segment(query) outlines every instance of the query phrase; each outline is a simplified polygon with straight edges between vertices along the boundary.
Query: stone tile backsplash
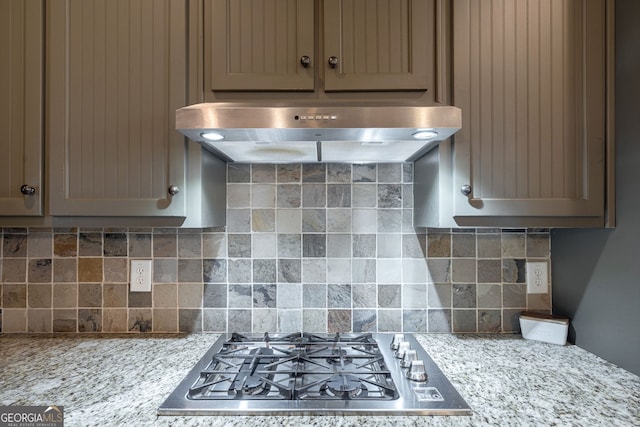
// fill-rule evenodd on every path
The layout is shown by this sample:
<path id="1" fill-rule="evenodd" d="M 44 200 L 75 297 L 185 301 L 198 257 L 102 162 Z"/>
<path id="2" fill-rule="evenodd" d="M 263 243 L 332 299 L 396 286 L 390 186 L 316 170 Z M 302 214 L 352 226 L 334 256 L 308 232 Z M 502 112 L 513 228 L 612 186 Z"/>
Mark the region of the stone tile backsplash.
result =
<path id="1" fill-rule="evenodd" d="M 548 230 L 452 229 L 415 229 L 412 224 L 413 206 L 412 163 L 399 164 L 293 164 L 289 165 L 233 164 L 227 165 L 227 226 L 219 229 L 138 228 L 116 229 L 2 228 L 0 246 L 0 327 L 2 332 L 162 332 L 289 331 L 332 332 L 343 331 L 416 332 L 517 332 L 517 314 L 524 309 L 550 311 L 550 295 L 526 295 L 525 264 L 528 259 L 550 261 L 550 236 Z M 128 292 L 129 259 L 153 259 L 153 291 L 146 293 Z"/>

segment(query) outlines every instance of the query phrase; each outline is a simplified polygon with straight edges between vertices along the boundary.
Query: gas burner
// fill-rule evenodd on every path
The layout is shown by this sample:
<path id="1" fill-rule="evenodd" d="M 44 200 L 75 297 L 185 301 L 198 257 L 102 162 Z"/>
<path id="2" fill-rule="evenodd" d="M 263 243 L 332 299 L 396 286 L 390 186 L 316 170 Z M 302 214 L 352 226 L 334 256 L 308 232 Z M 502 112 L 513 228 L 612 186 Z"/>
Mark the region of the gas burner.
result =
<path id="1" fill-rule="evenodd" d="M 260 377 L 256 376 L 248 376 L 244 382 L 241 386 L 242 393 L 245 395 L 258 395 L 263 394 L 268 392 L 270 388 Z M 235 391 L 239 391 L 237 387 Z"/>
<path id="2" fill-rule="evenodd" d="M 327 357 L 326 361 L 330 364 L 345 364 L 352 363 L 353 359 L 350 357 L 346 357 L 347 351 L 343 349 L 339 348 L 334 348 L 331 352 L 331 356 Z"/>
<path id="3" fill-rule="evenodd" d="M 321 391 L 332 397 L 336 397 L 345 399 L 349 399 L 357 397 L 364 397 L 366 394 L 366 387 L 358 378 L 352 375 L 344 374 L 335 374 L 328 379 L 325 384 L 321 387 Z"/>

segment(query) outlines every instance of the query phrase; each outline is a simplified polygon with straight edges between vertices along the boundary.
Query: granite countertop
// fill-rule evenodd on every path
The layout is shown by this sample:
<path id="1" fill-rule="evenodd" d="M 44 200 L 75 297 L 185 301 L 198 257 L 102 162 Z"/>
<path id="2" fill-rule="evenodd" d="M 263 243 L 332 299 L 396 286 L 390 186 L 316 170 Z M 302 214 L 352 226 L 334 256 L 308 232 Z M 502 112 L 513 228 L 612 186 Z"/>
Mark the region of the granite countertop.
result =
<path id="1" fill-rule="evenodd" d="M 190 425 L 227 426 L 237 425 L 250 426 L 399 426 L 434 425 L 454 426 L 503 425 L 589 425 L 640 426 L 640 378 L 575 346 L 559 346 L 521 339 L 518 335 L 457 335 L 439 334 L 417 335 L 418 339 L 472 408 L 473 416 L 445 417 L 385 416 L 367 417 L 352 416 L 190 417 L 156 416 L 156 409 L 218 337 L 212 333 L 183 336 L 46 336 L 0 336 L 0 405 L 63 405 L 65 413 L 65 426 L 148 426 Z"/>

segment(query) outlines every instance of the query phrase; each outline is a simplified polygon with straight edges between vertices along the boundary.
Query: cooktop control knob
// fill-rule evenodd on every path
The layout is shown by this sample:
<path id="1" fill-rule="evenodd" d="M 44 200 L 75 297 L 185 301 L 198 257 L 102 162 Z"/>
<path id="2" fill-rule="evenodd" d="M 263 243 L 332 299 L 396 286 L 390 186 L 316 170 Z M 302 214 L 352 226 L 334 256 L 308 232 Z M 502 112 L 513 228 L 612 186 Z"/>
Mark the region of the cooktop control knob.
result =
<path id="1" fill-rule="evenodd" d="M 395 334 L 393 337 L 390 347 L 393 350 L 397 350 L 401 342 L 405 341 L 404 336 L 404 334 Z"/>
<path id="2" fill-rule="evenodd" d="M 410 350 L 410 343 L 406 341 L 404 341 L 400 343 L 398 348 L 395 353 L 395 357 L 399 359 L 403 358 L 406 352 Z"/>
<path id="3" fill-rule="evenodd" d="M 419 382 L 427 382 L 427 375 L 424 364 L 424 361 L 420 360 L 412 361 L 406 374 L 406 376 L 409 380 Z"/>
<path id="4" fill-rule="evenodd" d="M 400 363 L 401 367 L 404 368 L 409 368 L 412 362 L 417 360 L 417 351 L 415 350 L 408 350 L 404 355 Z"/>

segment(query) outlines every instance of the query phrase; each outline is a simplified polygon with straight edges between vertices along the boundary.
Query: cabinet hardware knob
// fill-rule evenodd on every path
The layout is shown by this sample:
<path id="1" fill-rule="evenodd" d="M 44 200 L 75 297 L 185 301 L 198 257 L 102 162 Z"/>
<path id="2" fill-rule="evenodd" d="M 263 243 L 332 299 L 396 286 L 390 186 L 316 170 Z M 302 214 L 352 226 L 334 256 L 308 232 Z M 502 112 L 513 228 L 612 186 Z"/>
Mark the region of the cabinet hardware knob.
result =
<path id="1" fill-rule="evenodd" d="M 24 195 L 33 195 L 35 192 L 36 191 L 35 187 L 30 186 L 30 185 L 25 184 L 20 187 L 20 192 Z"/>
<path id="2" fill-rule="evenodd" d="M 339 61 L 337 57 L 333 56 L 332 56 L 328 58 L 328 63 L 331 68 L 335 68 L 338 65 Z"/>
<path id="3" fill-rule="evenodd" d="M 300 58 L 300 63 L 304 68 L 308 68 L 311 63 L 311 59 L 309 56 L 305 55 Z"/>
<path id="4" fill-rule="evenodd" d="M 472 191 L 472 187 L 471 186 L 467 184 L 468 185 L 462 185 L 460 189 L 461 194 L 465 196 L 469 196 L 470 195 Z"/>
<path id="5" fill-rule="evenodd" d="M 175 185 L 170 185 L 168 189 L 168 194 L 172 196 L 174 196 L 180 192 L 180 188 L 179 187 Z"/>

